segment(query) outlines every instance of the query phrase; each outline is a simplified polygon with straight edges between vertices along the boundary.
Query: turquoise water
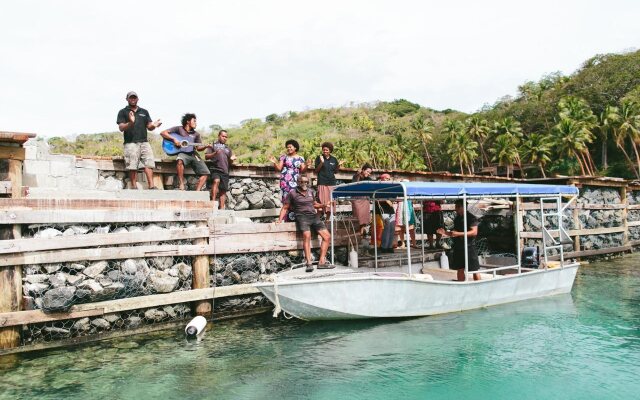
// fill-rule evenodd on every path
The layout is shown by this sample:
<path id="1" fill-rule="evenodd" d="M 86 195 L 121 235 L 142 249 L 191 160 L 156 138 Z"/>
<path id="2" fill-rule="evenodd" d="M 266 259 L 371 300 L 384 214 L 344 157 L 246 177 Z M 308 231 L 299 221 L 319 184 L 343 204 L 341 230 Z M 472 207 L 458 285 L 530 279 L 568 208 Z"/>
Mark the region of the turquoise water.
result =
<path id="1" fill-rule="evenodd" d="M 98 344 L 25 356 L 15 365 L 4 364 L 0 377 L 0 399 L 109 399 L 113 398 L 132 399 L 299 399 L 461 399 L 640 399 L 640 256 L 629 257 L 582 266 L 571 294 L 442 316 L 390 321 L 332 322 L 310 322 L 275 320 L 269 316 L 219 323 L 199 342 L 186 342 L 180 330 L 155 335 L 102 342 Z"/>

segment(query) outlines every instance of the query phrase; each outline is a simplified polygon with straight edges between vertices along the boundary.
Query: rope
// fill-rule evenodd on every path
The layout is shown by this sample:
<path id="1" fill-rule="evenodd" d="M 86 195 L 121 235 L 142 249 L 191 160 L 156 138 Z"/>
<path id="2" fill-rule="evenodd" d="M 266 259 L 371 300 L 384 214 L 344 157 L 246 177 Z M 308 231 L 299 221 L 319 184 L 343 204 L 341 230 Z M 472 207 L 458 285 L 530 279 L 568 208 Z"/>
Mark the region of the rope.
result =
<path id="1" fill-rule="evenodd" d="M 279 296 L 277 280 L 277 276 L 273 273 L 272 275 L 274 286 L 275 307 L 273 313 L 273 318 L 277 318 L 281 311 L 282 311 L 279 300 Z"/>

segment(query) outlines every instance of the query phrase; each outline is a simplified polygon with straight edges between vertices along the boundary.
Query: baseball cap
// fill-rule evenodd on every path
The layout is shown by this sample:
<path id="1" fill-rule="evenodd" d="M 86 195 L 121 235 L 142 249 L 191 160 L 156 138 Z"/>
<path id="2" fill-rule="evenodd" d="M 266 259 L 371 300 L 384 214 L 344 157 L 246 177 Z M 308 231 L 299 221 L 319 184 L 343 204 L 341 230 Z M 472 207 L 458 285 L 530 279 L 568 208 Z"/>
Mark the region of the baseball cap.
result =
<path id="1" fill-rule="evenodd" d="M 382 174 L 381 174 L 379 178 L 380 180 L 385 179 L 391 179 L 391 178 L 390 174 L 384 173 Z"/>
<path id="2" fill-rule="evenodd" d="M 133 91 L 129 91 L 126 96 L 126 100 L 127 99 L 133 96 L 138 97 L 137 93 Z"/>

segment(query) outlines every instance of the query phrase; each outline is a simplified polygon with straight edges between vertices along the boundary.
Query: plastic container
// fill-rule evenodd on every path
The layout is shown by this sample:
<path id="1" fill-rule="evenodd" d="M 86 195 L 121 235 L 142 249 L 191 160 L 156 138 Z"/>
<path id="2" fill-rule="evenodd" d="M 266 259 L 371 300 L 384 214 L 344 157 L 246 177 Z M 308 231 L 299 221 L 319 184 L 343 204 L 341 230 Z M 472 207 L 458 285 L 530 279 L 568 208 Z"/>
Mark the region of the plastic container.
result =
<path id="1" fill-rule="evenodd" d="M 447 253 L 443 251 L 440 258 L 440 268 L 443 269 L 449 269 L 449 263 L 448 256 L 445 254 Z"/>
<path id="2" fill-rule="evenodd" d="M 352 268 L 358 268 L 358 254 L 356 250 L 354 249 L 352 249 L 349 253 L 349 266 Z"/>
<path id="3" fill-rule="evenodd" d="M 206 318 L 202 316 L 197 316 L 189 322 L 185 328 L 185 333 L 188 338 L 194 338 L 202 334 L 206 328 L 207 322 Z"/>

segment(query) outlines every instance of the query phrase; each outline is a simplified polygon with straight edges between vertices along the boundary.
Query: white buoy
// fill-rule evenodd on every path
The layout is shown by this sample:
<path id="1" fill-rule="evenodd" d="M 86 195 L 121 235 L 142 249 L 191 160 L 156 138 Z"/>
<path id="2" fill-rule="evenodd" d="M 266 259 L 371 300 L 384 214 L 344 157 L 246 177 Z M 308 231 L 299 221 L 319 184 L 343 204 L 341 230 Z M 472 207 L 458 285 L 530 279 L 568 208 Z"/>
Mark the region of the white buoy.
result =
<path id="1" fill-rule="evenodd" d="M 349 253 L 349 266 L 352 268 L 358 268 L 358 254 L 356 250 L 354 249 L 352 249 Z"/>
<path id="2" fill-rule="evenodd" d="M 445 251 L 443 251 L 440 258 L 440 265 L 441 269 L 449 269 L 449 261 Z"/>
<path id="3" fill-rule="evenodd" d="M 185 333 L 188 338 L 194 338 L 202 334 L 206 328 L 207 322 L 206 318 L 202 316 L 197 316 L 189 322 L 185 328 Z"/>

